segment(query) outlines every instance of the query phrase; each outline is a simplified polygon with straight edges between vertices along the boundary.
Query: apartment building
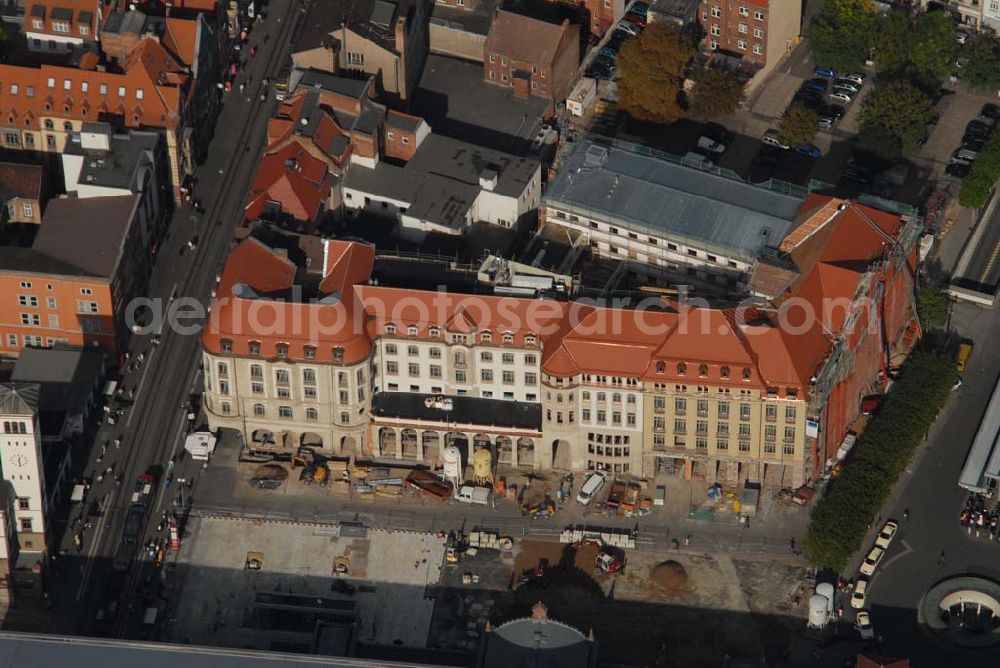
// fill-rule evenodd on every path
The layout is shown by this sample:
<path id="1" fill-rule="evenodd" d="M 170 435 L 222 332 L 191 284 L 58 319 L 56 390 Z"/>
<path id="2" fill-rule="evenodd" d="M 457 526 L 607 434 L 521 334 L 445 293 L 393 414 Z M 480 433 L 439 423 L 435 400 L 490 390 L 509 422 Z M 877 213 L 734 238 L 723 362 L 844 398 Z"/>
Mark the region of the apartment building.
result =
<path id="1" fill-rule="evenodd" d="M 579 27 L 565 19 L 558 24 L 501 9 L 495 15 L 485 44 L 484 67 L 484 81 L 510 89 L 519 97 L 535 96 L 550 100 L 554 106 L 565 99 L 576 83 L 580 58 L 580 42 Z"/>
<path id="2" fill-rule="evenodd" d="M 435 465 L 444 446 L 456 445 L 466 459 L 478 448 L 489 448 L 501 464 L 533 469 L 602 470 L 650 475 L 662 472 L 732 481 L 750 480 L 791 487 L 819 475 L 859 411 L 861 397 L 881 388 L 887 357 L 905 349 L 918 334 L 912 316 L 913 268 L 920 221 L 906 215 L 815 194 L 804 201 L 796 228 L 783 239 L 774 260 L 756 265 L 750 280 L 762 298 L 754 307 L 716 308 L 666 300 L 633 309 L 564 301 L 457 292 L 434 292 L 368 283 L 378 258 L 371 247 L 351 242 L 323 241 L 310 260 L 257 230 L 230 254 L 221 278 L 212 330 L 205 332 L 206 405 L 210 426 L 238 429 L 251 449 L 287 453 L 307 441 L 331 452 Z M 790 314 L 800 311 L 821 315 L 807 320 Z"/>
<path id="3" fill-rule="evenodd" d="M 46 547 L 46 504 L 44 471 L 37 409 L 39 388 L 38 384 L 10 383 L 0 383 L 0 468 L 3 478 L 15 497 L 14 512 L 20 551 L 44 553 Z"/>
<path id="4" fill-rule="evenodd" d="M 418 84 L 429 49 L 429 21 L 432 4 L 429 0 L 338 0 L 312 5 L 303 22 L 304 28 L 293 47 L 292 60 L 294 66 L 306 70 L 310 69 L 335 74 L 343 70 L 363 73 L 375 77 L 380 95 L 393 102 L 406 106 Z"/>
<path id="5" fill-rule="evenodd" d="M 61 342 L 81 346 L 97 346 L 110 355 L 115 356 L 128 333 L 124 318 L 124 309 L 130 299 L 144 293 L 152 262 L 151 249 L 161 233 L 162 216 L 142 194 L 82 199 L 57 199 L 50 202 L 36 234 L 26 245 L 0 245 L 0 356 L 17 356 L 23 347 L 50 347 Z"/>
<path id="6" fill-rule="evenodd" d="M 702 0 L 699 17 L 703 35 L 702 48 L 709 52 L 718 52 L 736 59 L 754 76 L 748 87 L 753 88 L 772 71 L 780 59 L 793 49 L 801 32 L 802 0 Z"/>
<path id="7" fill-rule="evenodd" d="M 30 223 L 37 224 L 41 222 L 42 212 L 46 191 L 42 165 L 22 164 L 3 162 L 0 165 L 0 208 L 0 223 Z"/>
<path id="8" fill-rule="evenodd" d="M 47 65 L 38 68 L 0 65 L 0 143 L 5 149 L 62 153 L 73 143 L 78 142 L 85 123 L 98 121 L 111 123 L 115 132 L 131 129 L 152 129 L 164 133 L 170 181 L 177 198 L 181 179 L 192 170 L 194 133 L 188 130 L 199 117 L 190 102 L 191 80 L 186 68 L 167 53 L 157 39 L 145 38 L 136 45 L 121 64 L 122 72 L 89 70 Z"/>
<path id="9" fill-rule="evenodd" d="M 100 28 L 104 20 L 105 3 L 101 0 L 29 0 L 25 6 L 25 35 L 29 50 L 42 53 L 64 53 L 75 48 L 84 48 L 96 50 L 99 40 Z"/>
<path id="10" fill-rule="evenodd" d="M 734 293 L 742 291 L 755 262 L 770 248 L 775 247 L 794 226 L 803 198 L 789 193 L 793 190 L 755 185 L 714 170 L 704 170 L 681 164 L 680 159 L 626 143 L 586 135 L 568 150 L 563 167 L 555 180 L 551 181 L 540 206 L 541 225 L 565 230 L 570 239 L 582 239 L 597 256 L 626 263 L 629 269 L 661 283 L 680 282 Z"/>

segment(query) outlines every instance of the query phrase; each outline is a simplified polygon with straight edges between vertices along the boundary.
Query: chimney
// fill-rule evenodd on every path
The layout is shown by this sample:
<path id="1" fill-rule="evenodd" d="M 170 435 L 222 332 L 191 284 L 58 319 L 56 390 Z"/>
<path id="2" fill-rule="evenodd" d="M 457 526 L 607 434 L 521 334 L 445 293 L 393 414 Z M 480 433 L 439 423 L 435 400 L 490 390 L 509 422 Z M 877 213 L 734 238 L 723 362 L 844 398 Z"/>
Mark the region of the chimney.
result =
<path id="1" fill-rule="evenodd" d="M 479 182 L 480 187 L 491 192 L 495 190 L 498 182 L 498 175 L 497 171 L 491 168 L 486 168 L 480 173 Z"/>

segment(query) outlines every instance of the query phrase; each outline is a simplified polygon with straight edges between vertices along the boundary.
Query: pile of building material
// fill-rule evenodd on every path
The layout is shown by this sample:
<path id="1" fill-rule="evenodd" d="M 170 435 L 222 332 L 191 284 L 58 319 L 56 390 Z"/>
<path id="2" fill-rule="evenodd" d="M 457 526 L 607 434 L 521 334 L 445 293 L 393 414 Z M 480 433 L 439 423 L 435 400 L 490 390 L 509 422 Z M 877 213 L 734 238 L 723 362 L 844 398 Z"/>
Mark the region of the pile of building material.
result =
<path id="1" fill-rule="evenodd" d="M 507 551 L 513 548 L 513 539 L 506 536 L 500 536 L 497 532 L 473 530 L 469 533 L 468 540 L 468 546 L 475 548 L 489 548 Z"/>
<path id="2" fill-rule="evenodd" d="M 605 527 L 583 526 L 578 525 L 569 527 L 560 533 L 560 542 L 570 544 L 588 540 L 599 542 L 604 545 L 626 549 L 634 549 L 636 545 L 635 537 L 630 530 Z"/>

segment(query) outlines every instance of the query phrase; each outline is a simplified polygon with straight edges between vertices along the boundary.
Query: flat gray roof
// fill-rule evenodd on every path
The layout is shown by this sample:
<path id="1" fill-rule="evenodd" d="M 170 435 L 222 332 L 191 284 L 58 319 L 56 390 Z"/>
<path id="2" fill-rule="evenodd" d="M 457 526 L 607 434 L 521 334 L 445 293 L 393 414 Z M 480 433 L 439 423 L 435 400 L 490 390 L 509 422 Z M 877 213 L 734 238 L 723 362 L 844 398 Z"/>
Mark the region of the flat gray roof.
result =
<path id="1" fill-rule="evenodd" d="M 984 493 L 988 490 L 989 484 L 987 478 L 1000 480 L 1000 448 L 995 447 L 1000 433 L 1000 381 L 995 388 L 962 470 L 958 483 L 961 487 L 974 492 Z"/>
<path id="2" fill-rule="evenodd" d="M 715 170 L 704 170 L 680 164 L 679 158 L 634 145 L 594 136 L 586 136 L 570 150 L 555 181 L 551 183 L 543 199 L 545 204 L 577 214 L 616 224 L 631 231 L 678 240 L 689 245 L 752 261 L 758 259 L 762 246 L 776 246 L 790 230 L 804 198 L 753 184 Z"/>
<path id="3" fill-rule="evenodd" d="M 0 668 L 50 668 L 56 666 L 73 666 L 77 668 L 108 668 L 112 666 L 141 666 L 145 668 L 250 668 L 271 668 L 275 666 L 298 668 L 322 666 L 328 668 L 350 668 L 374 666 L 428 666 L 423 664 L 349 658 L 169 644 L 7 632 L 0 632 Z"/>
<path id="4" fill-rule="evenodd" d="M 140 159 L 144 153 L 154 151 L 160 140 L 158 133 L 142 131 L 132 131 L 128 134 L 110 136 L 110 151 L 86 151 L 72 141 L 68 143 L 66 153 L 83 155 L 84 159 L 78 181 L 79 184 L 101 186 L 122 189 L 131 189 Z"/>
<path id="5" fill-rule="evenodd" d="M 110 278 L 116 268 L 132 219 L 132 213 L 139 195 L 123 195 L 81 199 L 63 198 L 50 201 L 43 216 L 43 221 L 32 246 L 32 250 L 49 257 L 78 267 L 86 275 Z"/>

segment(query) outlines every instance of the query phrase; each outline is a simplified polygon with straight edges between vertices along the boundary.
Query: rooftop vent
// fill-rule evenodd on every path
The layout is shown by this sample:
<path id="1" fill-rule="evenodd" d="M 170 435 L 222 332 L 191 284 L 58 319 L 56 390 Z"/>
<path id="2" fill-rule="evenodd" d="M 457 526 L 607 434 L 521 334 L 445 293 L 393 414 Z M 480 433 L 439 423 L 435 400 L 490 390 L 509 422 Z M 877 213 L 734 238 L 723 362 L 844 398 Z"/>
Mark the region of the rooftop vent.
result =
<path id="1" fill-rule="evenodd" d="M 481 173 L 479 177 L 479 183 L 481 188 L 488 191 L 494 191 L 498 182 L 498 174 L 496 170 L 491 168 L 486 168 Z"/>

